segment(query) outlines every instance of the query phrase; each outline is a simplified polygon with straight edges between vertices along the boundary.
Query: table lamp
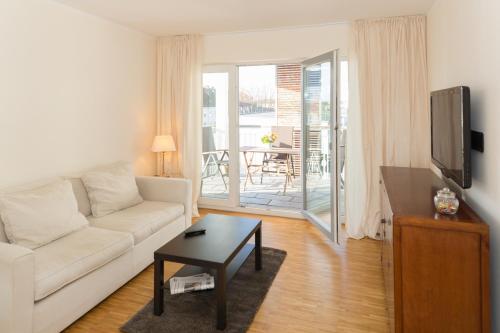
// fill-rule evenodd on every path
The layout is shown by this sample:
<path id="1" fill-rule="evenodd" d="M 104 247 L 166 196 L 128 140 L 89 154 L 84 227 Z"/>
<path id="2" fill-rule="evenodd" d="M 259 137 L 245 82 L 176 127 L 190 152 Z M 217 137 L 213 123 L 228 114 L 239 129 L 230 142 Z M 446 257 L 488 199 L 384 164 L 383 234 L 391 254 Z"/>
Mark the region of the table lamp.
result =
<path id="1" fill-rule="evenodd" d="M 168 175 L 165 171 L 164 163 L 165 157 L 165 153 L 168 152 L 176 151 L 176 149 L 174 141 L 172 136 L 170 135 L 159 135 L 154 138 L 154 141 L 151 150 L 156 153 L 161 153 L 161 172 L 160 176 L 168 176 Z"/>

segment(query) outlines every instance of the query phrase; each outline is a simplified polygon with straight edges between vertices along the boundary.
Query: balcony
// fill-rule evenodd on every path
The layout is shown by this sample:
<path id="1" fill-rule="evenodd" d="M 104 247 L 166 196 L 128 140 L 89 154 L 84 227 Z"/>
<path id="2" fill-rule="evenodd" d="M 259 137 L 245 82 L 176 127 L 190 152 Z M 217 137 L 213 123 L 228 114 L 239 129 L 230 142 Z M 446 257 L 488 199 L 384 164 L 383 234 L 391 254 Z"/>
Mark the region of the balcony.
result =
<path id="1" fill-rule="evenodd" d="M 302 209 L 303 201 L 303 196 L 301 186 L 301 179 L 298 177 L 292 181 L 292 184 L 288 184 L 286 193 L 283 192 L 285 181 L 284 175 L 277 175 L 265 174 L 262 179 L 262 185 L 260 182 L 260 176 L 256 176 L 253 184 L 249 182 L 244 187 L 246 176 L 240 176 L 240 205 L 246 207 L 276 210 L 293 210 L 298 211 Z M 213 198 L 226 199 L 228 194 L 225 185 L 221 180 L 220 176 L 212 176 L 204 179 L 203 184 L 203 195 Z"/>

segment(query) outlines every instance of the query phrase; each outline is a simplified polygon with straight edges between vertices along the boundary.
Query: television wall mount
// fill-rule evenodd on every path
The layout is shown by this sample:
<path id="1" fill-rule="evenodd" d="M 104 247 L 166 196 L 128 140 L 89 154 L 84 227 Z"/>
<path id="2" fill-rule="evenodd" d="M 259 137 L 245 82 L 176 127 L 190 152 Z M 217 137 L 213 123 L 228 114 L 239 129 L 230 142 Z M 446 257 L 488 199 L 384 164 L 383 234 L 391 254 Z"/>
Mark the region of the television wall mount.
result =
<path id="1" fill-rule="evenodd" d="M 484 152 L 484 136 L 482 132 L 480 132 L 472 130 L 471 133 L 471 148 L 482 153 Z"/>

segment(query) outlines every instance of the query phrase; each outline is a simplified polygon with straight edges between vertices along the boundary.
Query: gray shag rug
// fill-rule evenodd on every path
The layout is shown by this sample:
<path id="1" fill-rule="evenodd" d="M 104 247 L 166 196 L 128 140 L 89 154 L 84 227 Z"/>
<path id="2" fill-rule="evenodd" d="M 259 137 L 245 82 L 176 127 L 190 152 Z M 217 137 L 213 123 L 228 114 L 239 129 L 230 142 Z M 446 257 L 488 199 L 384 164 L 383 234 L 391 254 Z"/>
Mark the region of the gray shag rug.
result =
<path id="1" fill-rule="evenodd" d="M 170 295 L 169 290 L 165 290 L 164 303 L 164 313 L 160 316 L 153 316 L 153 304 L 152 300 L 129 320 L 126 324 L 121 327 L 121 331 L 125 333 L 169 333 L 194 332 L 198 333 L 213 332 L 222 332 L 216 329 L 216 296 L 214 290 L 174 295 Z M 227 289 L 227 328 L 223 331 L 232 333 L 241 332 L 246 332 L 265 297 L 286 256 L 286 251 L 262 247 L 262 271 L 255 271 L 254 264 L 255 255 L 253 251 L 240 269 L 229 283 Z"/>

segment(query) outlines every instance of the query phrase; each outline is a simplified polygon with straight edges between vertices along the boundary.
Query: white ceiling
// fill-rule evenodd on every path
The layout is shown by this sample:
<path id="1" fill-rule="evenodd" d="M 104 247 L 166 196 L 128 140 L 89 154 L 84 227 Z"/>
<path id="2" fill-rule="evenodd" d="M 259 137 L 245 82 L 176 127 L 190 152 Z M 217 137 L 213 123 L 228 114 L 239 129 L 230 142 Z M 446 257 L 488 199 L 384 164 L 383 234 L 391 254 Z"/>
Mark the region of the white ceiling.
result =
<path id="1" fill-rule="evenodd" d="M 131 27 L 157 36 L 171 34 L 228 32 L 266 29 L 293 26 L 312 25 L 347 21 L 359 18 L 393 16 L 419 14 L 426 14 L 435 0 L 55 0 L 81 10 Z"/>

